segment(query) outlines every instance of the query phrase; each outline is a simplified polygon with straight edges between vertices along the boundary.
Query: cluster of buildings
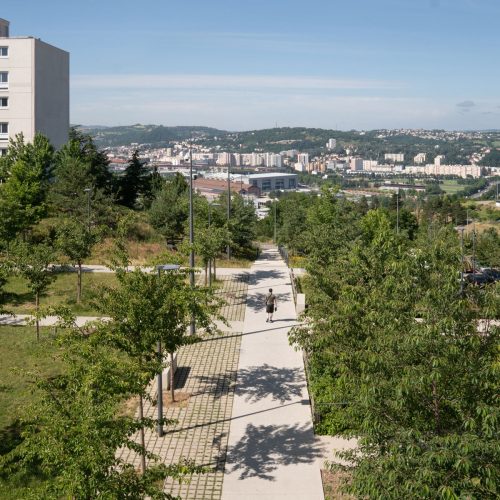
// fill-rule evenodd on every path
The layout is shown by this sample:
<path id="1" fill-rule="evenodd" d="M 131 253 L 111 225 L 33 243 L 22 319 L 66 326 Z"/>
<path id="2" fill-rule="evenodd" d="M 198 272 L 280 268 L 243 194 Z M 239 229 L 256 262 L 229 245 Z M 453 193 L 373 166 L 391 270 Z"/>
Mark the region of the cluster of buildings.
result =
<path id="1" fill-rule="evenodd" d="M 456 176 L 464 178 L 470 177 L 477 178 L 483 175 L 483 167 L 473 164 L 464 165 L 456 164 L 443 164 L 445 157 L 441 155 L 436 156 L 433 163 L 423 165 L 426 159 L 426 153 L 419 153 L 413 159 L 414 165 L 378 164 L 378 162 L 373 160 L 365 160 L 361 158 L 351 158 L 349 164 L 350 172 L 365 172 L 385 174 L 398 173 L 402 173 L 416 175 L 443 176 Z M 396 162 L 404 162 L 404 154 L 400 153 L 396 154 L 385 154 L 383 158 Z"/>
<path id="2" fill-rule="evenodd" d="M 9 37 L 9 22 L 0 18 L 0 155 L 6 154 L 9 140 L 22 133 L 27 142 L 31 142 L 37 132 L 44 134 L 57 149 L 67 141 L 69 128 L 69 53 L 30 36 Z"/>

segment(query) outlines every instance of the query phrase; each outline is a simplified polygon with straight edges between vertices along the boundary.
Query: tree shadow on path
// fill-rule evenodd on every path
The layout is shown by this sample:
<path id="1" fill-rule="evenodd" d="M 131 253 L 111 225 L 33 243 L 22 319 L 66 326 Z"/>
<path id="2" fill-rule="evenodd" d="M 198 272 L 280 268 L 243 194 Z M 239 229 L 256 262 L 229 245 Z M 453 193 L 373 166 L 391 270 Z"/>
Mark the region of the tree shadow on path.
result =
<path id="1" fill-rule="evenodd" d="M 274 473 L 279 467 L 297 464 L 309 464 L 324 456 L 325 448 L 320 441 L 315 438 L 310 425 L 306 424 L 302 426 L 296 423 L 292 426 L 280 425 L 268 425 L 256 426 L 248 423 L 244 436 L 233 446 L 228 451 L 227 458 L 228 462 L 227 466 L 229 472 L 240 472 L 239 479 L 244 479 L 254 477 L 271 481 L 275 481 Z"/>
<path id="2" fill-rule="evenodd" d="M 266 397 L 271 396 L 273 400 L 277 400 L 281 403 L 289 402 L 298 397 L 302 397 L 302 392 L 305 387 L 305 378 L 302 370 L 298 368 L 281 368 L 265 364 L 260 366 L 255 366 L 239 370 L 238 372 L 237 383 L 235 394 L 244 397 L 245 401 L 255 402 Z"/>

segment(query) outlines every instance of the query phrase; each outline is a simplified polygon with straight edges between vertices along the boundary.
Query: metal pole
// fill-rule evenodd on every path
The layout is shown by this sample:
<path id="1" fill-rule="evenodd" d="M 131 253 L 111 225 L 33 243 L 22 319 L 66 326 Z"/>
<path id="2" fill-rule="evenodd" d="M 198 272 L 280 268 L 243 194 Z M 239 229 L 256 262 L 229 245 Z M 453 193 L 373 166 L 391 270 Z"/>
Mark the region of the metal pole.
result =
<path id="1" fill-rule="evenodd" d="M 472 266 L 473 276 L 475 276 L 475 239 L 476 235 L 475 231 L 475 227 L 474 226 L 472 233 Z"/>
<path id="2" fill-rule="evenodd" d="M 85 188 L 84 191 L 85 192 L 87 193 L 87 226 L 88 232 L 90 232 L 91 226 L 91 207 L 90 198 L 91 188 Z"/>
<path id="3" fill-rule="evenodd" d="M 228 195 L 227 206 L 227 219 L 228 231 L 230 227 L 231 205 L 231 200 L 230 179 L 230 164 L 228 164 L 228 168 L 227 173 L 228 173 L 227 180 Z M 230 260 L 231 256 L 231 251 L 229 242 L 228 241 L 227 248 L 227 259 Z"/>
<path id="4" fill-rule="evenodd" d="M 190 285 L 193 290 L 195 285 L 194 268 L 195 264 L 194 245 L 194 225 L 193 202 L 193 173 L 192 152 L 191 143 L 189 148 L 190 170 L 190 178 L 189 201 L 189 223 L 190 253 L 190 257 L 189 261 L 191 270 L 190 271 Z M 195 334 L 195 320 L 193 315 L 191 319 L 190 328 L 190 334 L 193 335 Z"/>
<path id="5" fill-rule="evenodd" d="M 274 202 L 274 244 L 278 243 L 277 242 L 277 223 L 276 219 L 277 215 L 277 203 L 275 199 Z"/>
<path id="6" fill-rule="evenodd" d="M 157 409 L 158 415 L 157 432 L 159 437 L 164 435 L 163 429 L 163 425 L 161 421 L 163 418 L 163 389 L 162 385 L 163 367 L 161 367 L 159 372 L 157 376 Z M 158 361 L 162 364 L 163 361 L 161 345 L 161 341 L 158 341 L 157 346 L 157 351 Z M 161 275 L 161 271 L 162 270 L 158 269 L 158 280 L 160 283 Z"/>
<path id="7" fill-rule="evenodd" d="M 464 228 L 461 228 L 461 272 L 460 289 L 460 293 L 463 294 L 464 286 L 464 238 L 463 240 L 464 232 Z"/>
<path id="8" fill-rule="evenodd" d="M 399 234 L 399 189 L 398 187 L 397 194 L 397 234 Z"/>

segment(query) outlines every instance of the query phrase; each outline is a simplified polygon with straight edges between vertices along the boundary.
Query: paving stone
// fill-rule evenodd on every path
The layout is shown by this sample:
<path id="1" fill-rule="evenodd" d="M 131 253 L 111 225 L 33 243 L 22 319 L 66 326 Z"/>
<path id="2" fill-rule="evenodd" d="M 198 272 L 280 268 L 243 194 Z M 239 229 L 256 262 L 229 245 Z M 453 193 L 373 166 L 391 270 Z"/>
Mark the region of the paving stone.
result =
<path id="1" fill-rule="evenodd" d="M 155 431 L 145 430 L 146 449 L 157 454 L 165 465 L 177 463 L 183 459 L 194 460 L 195 464 L 207 467 L 208 473 L 193 475 L 189 484 L 180 484 L 168 477 L 164 484 L 164 491 L 187 500 L 206 499 L 220 500 L 222 492 L 223 473 L 227 449 L 227 444 L 241 340 L 241 333 L 231 331 L 215 336 L 207 336 L 201 342 L 182 348 L 178 353 L 176 380 L 177 391 L 190 395 L 186 407 L 164 408 L 164 417 L 174 419 L 178 422 L 167 427 L 167 433 L 162 437 L 158 437 Z M 248 286 L 248 274 L 240 273 L 232 275 L 218 277 L 219 292 L 227 302 L 221 312 L 228 321 L 244 321 L 246 297 Z M 129 450 L 119 450 L 120 457 L 130 463 L 139 464 L 139 457 Z M 146 416 L 156 418 L 156 407 L 146 400 L 144 410 Z M 150 385 L 150 393 L 153 399 L 156 395 L 156 380 Z"/>

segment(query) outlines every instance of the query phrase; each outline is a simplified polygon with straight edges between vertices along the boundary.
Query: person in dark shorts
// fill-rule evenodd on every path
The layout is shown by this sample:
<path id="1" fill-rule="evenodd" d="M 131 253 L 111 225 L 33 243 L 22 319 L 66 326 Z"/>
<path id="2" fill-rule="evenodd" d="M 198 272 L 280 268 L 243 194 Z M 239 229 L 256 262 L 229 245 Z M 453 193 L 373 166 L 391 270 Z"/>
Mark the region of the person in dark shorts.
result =
<path id="1" fill-rule="evenodd" d="M 266 309 L 267 317 L 266 322 L 273 322 L 273 314 L 277 309 L 277 301 L 276 297 L 273 293 L 273 290 L 270 288 L 265 300 Z"/>

